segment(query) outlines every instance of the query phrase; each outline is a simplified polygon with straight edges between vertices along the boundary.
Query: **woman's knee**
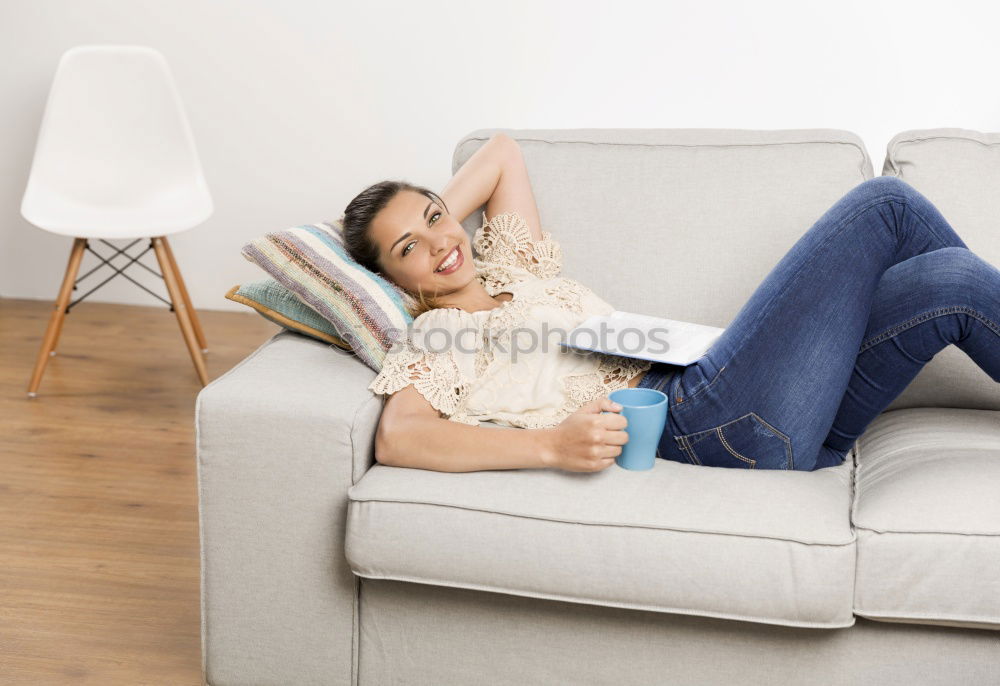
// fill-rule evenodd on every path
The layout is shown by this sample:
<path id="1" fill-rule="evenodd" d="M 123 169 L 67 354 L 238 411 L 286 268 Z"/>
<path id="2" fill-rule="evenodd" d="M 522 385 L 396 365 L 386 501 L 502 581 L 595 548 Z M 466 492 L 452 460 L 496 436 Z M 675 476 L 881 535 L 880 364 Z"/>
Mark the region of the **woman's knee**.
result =
<path id="1" fill-rule="evenodd" d="M 905 199 L 911 197 L 916 191 L 912 186 L 900 178 L 895 176 L 876 176 L 861 183 L 858 188 L 863 188 L 865 192 L 873 197 L 888 195 L 893 195 Z"/>
<path id="2" fill-rule="evenodd" d="M 1000 270 L 998 270 L 969 249 L 961 247 L 945 247 L 913 257 L 907 261 L 915 260 L 912 271 L 919 279 L 921 287 L 949 301 L 953 306 L 964 305 L 975 306 L 982 297 L 1000 298 Z"/>
<path id="3" fill-rule="evenodd" d="M 843 197 L 839 204 L 843 212 L 853 215 L 857 210 L 872 207 L 878 204 L 889 202 L 905 203 L 914 197 L 915 189 L 904 181 L 896 177 L 888 176 L 881 176 L 868 179 L 858 184 Z"/>

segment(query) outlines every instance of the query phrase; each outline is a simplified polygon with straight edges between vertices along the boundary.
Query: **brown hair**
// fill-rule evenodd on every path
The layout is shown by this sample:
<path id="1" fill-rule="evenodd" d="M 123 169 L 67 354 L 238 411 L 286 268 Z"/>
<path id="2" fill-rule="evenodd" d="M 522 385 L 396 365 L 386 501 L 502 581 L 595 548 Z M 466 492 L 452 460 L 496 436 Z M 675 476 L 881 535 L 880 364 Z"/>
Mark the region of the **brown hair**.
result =
<path id="1" fill-rule="evenodd" d="M 341 219 L 345 248 L 349 256 L 365 268 L 390 280 L 388 276 L 384 273 L 378 260 L 379 250 L 377 243 L 372 239 L 370 229 L 376 215 L 400 192 L 405 190 L 417 192 L 437 202 L 448 211 L 447 207 L 438 194 L 426 188 L 403 181 L 386 180 L 368 187 L 350 201 Z M 407 303 L 406 308 L 414 318 L 423 313 L 441 306 L 433 295 L 425 295 L 421 289 L 416 295 L 406 291 L 413 299 L 412 303 Z"/>

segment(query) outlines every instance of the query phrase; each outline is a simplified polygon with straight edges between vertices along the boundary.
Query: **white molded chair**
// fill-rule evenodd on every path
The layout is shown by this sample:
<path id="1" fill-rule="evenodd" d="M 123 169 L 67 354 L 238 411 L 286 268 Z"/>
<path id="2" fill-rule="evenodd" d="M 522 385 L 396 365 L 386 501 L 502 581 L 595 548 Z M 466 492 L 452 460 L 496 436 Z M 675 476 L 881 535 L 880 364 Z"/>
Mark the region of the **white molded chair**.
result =
<path id="1" fill-rule="evenodd" d="M 166 60 L 157 50 L 142 46 L 97 45 L 72 48 L 61 57 L 47 101 L 21 211 L 24 218 L 41 229 L 74 238 L 69 261 L 28 388 L 29 397 L 37 392 L 48 358 L 53 354 L 68 309 L 119 274 L 172 306 L 202 385 L 209 383 L 202 352 L 208 352 L 204 335 L 166 236 L 195 227 L 212 215 L 213 205 L 182 104 Z M 100 261 L 116 272 L 71 304 L 70 299 L 83 255 L 89 249 Z M 163 299 L 123 272 L 135 263 L 164 280 L 170 300 Z M 131 259 L 120 270 L 91 248 L 87 239 L 97 239 L 116 252 L 109 259 L 122 255 Z M 137 260 L 148 250 L 154 250 L 162 275 Z M 146 237 L 149 246 L 137 256 L 128 255 L 127 250 Z M 135 239 L 123 250 L 107 242 L 118 239 Z"/>

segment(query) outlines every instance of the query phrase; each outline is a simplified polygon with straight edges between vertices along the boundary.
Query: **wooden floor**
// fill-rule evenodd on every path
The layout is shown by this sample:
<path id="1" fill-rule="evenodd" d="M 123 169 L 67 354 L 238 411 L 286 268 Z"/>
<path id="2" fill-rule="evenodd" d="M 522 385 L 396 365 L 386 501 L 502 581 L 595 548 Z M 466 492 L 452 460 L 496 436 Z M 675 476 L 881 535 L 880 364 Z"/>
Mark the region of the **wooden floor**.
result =
<path id="1" fill-rule="evenodd" d="M 194 402 L 201 388 L 174 314 L 164 306 L 143 307 L 83 302 L 67 315 L 55 357 L 51 357 L 36 399 L 25 393 L 53 302 L 0 299 L 0 440 L 0 684 L 201 685 L 198 500 L 194 438 Z M 199 311 L 209 348 L 206 358 L 209 375 L 214 380 L 279 329 L 252 312 Z"/>

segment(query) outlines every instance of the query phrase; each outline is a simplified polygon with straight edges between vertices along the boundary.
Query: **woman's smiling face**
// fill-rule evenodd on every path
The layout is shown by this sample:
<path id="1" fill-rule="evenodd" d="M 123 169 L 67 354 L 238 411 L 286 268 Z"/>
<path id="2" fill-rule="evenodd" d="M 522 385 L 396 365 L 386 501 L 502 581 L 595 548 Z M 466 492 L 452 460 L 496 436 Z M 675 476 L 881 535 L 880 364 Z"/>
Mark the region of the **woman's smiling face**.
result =
<path id="1" fill-rule="evenodd" d="M 372 238 L 379 247 L 379 260 L 385 275 L 398 285 L 415 295 L 422 291 L 427 296 L 440 296 L 463 288 L 474 278 L 475 272 L 470 253 L 470 241 L 463 227 L 436 201 L 414 191 L 405 190 L 398 192 L 376 216 L 370 229 Z"/>

